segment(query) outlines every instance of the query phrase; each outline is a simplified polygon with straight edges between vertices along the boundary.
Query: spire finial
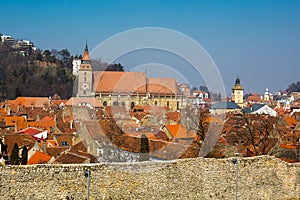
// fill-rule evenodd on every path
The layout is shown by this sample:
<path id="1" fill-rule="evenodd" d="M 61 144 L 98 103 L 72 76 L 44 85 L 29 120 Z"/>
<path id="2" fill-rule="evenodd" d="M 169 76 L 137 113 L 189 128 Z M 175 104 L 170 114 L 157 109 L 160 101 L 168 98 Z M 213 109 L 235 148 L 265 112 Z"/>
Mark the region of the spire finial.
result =
<path id="1" fill-rule="evenodd" d="M 240 81 L 239 74 L 236 79 L 235 85 L 240 84 Z"/>
<path id="2" fill-rule="evenodd" d="M 87 41 L 86 39 L 86 45 L 85 50 L 89 51 L 88 50 L 88 48 Z"/>

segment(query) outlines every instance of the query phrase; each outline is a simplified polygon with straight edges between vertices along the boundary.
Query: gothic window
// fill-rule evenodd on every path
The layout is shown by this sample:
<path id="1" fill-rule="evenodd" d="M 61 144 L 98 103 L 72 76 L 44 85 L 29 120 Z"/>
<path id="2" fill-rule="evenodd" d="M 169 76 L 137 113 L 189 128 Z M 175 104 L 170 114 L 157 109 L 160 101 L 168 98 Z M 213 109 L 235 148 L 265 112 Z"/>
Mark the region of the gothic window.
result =
<path id="1" fill-rule="evenodd" d="M 169 101 L 167 101 L 167 106 L 169 106 Z"/>
<path id="2" fill-rule="evenodd" d="M 131 110 L 135 105 L 135 103 L 133 102 L 131 102 Z"/>
<path id="3" fill-rule="evenodd" d="M 154 102 L 155 106 L 157 106 L 157 101 Z"/>
<path id="4" fill-rule="evenodd" d="M 107 102 L 105 100 L 103 103 L 104 108 L 105 107 L 107 106 Z"/>

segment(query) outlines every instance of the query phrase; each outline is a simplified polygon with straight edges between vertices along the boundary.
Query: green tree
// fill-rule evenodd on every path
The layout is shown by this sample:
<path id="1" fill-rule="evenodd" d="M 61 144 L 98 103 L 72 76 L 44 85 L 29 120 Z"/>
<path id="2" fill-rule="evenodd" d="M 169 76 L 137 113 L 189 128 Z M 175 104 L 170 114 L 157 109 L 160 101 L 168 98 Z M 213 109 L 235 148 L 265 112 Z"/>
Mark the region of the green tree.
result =
<path id="1" fill-rule="evenodd" d="M 142 134 L 141 141 L 140 152 L 139 161 L 145 161 L 149 160 L 149 154 L 150 150 L 149 145 L 149 141 L 146 135 L 144 134 Z"/>
<path id="2" fill-rule="evenodd" d="M 24 145 L 22 149 L 22 156 L 20 160 L 20 162 L 22 165 L 26 165 L 27 164 L 28 156 L 28 150 L 26 146 Z"/>
<path id="3" fill-rule="evenodd" d="M 13 165 L 18 165 L 19 163 L 19 148 L 17 143 L 15 143 L 11 153 L 11 158 L 10 163 Z"/>
<path id="4" fill-rule="evenodd" d="M 43 53 L 45 61 L 48 62 L 52 61 L 51 60 L 51 52 L 49 50 L 45 50 Z"/>

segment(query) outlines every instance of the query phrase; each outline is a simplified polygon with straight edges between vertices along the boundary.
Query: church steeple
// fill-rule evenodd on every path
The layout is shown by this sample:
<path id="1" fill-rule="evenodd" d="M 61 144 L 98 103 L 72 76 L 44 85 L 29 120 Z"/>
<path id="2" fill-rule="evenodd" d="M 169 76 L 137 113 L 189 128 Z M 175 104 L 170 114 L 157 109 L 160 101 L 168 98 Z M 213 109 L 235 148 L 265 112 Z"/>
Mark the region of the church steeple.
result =
<path id="1" fill-rule="evenodd" d="M 87 41 L 86 43 L 84 53 L 84 54 L 81 60 L 81 63 L 78 74 L 78 87 L 77 96 L 80 97 L 88 97 L 92 96 L 93 86 L 93 74 L 91 62 L 89 55 Z"/>
<path id="2" fill-rule="evenodd" d="M 86 42 L 86 46 L 85 47 L 84 54 L 81 60 L 82 60 L 82 64 L 90 64 L 91 63 L 89 55 L 87 41 Z"/>
<path id="3" fill-rule="evenodd" d="M 82 56 L 80 70 L 92 70 L 90 57 L 89 56 L 87 41 L 86 40 L 86 44 L 83 57 Z"/>

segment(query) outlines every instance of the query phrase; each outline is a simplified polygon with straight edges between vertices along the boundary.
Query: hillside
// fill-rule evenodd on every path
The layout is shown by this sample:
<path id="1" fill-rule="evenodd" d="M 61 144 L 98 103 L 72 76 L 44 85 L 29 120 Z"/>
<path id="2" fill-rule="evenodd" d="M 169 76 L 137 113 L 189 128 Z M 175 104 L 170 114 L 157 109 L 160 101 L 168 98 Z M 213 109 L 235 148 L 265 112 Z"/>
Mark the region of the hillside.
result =
<path id="1" fill-rule="evenodd" d="M 47 54 L 47 50 L 43 52 L 39 51 L 32 52 L 27 56 L 20 55 L 19 53 L 13 51 L 13 49 L 7 45 L 1 44 L 0 47 L 0 100 L 13 99 L 19 96 L 43 96 L 47 97 L 56 93 L 57 93 L 63 98 L 68 98 L 72 96 L 73 81 L 71 59 L 74 59 L 69 55 L 58 59 L 55 55 Z M 61 53 L 67 52 L 67 50 L 62 50 L 60 55 L 64 55 Z"/>

